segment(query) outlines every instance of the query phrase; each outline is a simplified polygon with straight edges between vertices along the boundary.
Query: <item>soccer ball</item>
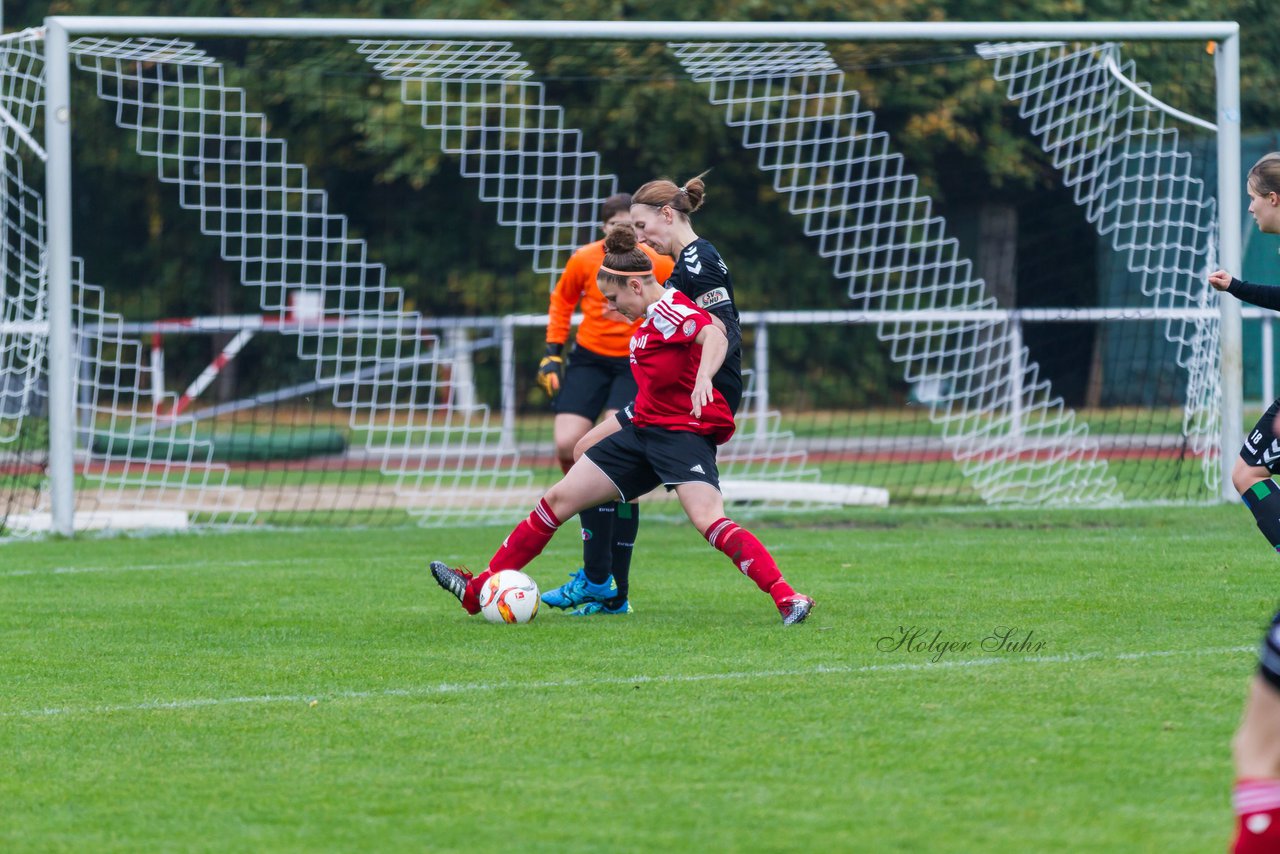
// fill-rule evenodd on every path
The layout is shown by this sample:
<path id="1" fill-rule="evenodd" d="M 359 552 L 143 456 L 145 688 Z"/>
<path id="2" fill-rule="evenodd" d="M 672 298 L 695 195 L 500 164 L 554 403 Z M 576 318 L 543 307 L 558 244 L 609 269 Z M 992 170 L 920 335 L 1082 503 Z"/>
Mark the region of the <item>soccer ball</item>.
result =
<path id="1" fill-rule="evenodd" d="M 494 623 L 527 623 L 534 619 L 538 611 L 540 600 L 539 590 L 535 582 L 524 573 L 514 570 L 504 570 L 496 573 L 486 580 L 479 595 L 482 613 L 487 620 Z"/>

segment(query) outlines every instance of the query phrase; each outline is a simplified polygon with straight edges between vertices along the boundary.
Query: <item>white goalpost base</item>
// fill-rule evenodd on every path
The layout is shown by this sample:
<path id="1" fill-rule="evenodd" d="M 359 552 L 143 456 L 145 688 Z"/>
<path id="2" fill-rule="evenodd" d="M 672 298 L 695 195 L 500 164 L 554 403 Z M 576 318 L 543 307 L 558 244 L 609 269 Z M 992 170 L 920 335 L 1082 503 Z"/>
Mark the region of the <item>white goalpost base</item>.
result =
<path id="1" fill-rule="evenodd" d="M 183 511 L 146 510 L 113 510 L 109 511 L 76 511 L 75 518 L 75 531 L 132 530 L 180 531 L 191 528 L 189 515 Z M 16 529 L 31 533 L 66 533 L 55 529 L 53 516 L 51 512 L 20 513 L 9 517 L 9 524 Z"/>
<path id="2" fill-rule="evenodd" d="M 727 480 L 721 482 L 721 491 L 726 502 L 757 502 L 774 501 L 843 506 L 888 507 L 890 502 L 890 492 L 885 489 L 863 486 L 847 486 L 818 483 L 807 483 Z"/>

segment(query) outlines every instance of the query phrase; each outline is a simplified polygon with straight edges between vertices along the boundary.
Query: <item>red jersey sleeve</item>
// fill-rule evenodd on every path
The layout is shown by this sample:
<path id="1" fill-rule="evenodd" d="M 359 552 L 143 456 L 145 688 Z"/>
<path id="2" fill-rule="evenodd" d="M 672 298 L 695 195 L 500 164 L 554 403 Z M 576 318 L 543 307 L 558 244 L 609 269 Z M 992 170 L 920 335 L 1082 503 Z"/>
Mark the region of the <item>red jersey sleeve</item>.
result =
<path id="1" fill-rule="evenodd" d="M 653 327 L 670 343 L 692 342 L 704 326 L 712 325 L 711 316 L 678 292 L 668 292 L 670 299 L 661 300 L 653 305 L 654 322 Z"/>

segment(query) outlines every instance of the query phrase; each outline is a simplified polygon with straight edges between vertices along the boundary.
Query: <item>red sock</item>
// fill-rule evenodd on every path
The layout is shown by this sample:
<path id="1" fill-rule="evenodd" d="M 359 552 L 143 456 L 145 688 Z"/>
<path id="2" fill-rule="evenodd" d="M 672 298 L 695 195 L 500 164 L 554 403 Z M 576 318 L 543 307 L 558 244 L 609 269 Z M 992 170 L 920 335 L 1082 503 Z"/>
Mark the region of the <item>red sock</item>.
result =
<path id="1" fill-rule="evenodd" d="M 1263 778 L 1238 780 L 1233 791 L 1233 804 L 1238 818 L 1236 837 L 1231 851 L 1235 854 L 1275 854 L 1280 851 L 1280 780 Z"/>
<path id="2" fill-rule="evenodd" d="M 795 595 L 795 591 L 783 578 L 772 556 L 756 537 L 727 518 L 721 518 L 712 524 L 704 534 L 710 544 L 728 556 L 742 573 L 755 582 L 760 589 L 770 595 L 777 605 Z"/>
<path id="3" fill-rule="evenodd" d="M 488 567 L 469 582 L 462 601 L 463 606 L 471 614 L 479 613 L 479 593 L 485 581 L 497 571 L 509 569 L 520 570 L 540 554 L 553 536 L 561 523 L 554 514 L 546 501 L 542 499 L 527 518 L 515 527 L 489 562 Z"/>

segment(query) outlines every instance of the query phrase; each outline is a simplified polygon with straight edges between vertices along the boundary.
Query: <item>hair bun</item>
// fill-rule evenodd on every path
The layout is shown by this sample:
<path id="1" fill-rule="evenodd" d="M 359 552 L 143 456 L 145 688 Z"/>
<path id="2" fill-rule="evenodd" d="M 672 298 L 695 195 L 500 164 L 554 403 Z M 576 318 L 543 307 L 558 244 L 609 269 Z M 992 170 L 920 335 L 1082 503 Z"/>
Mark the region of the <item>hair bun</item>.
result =
<path id="1" fill-rule="evenodd" d="M 634 229 L 629 225 L 619 225 L 610 229 L 605 236 L 604 245 L 607 254 L 624 254 L 633 251 L 637 244 L 637 238 Z"/>

